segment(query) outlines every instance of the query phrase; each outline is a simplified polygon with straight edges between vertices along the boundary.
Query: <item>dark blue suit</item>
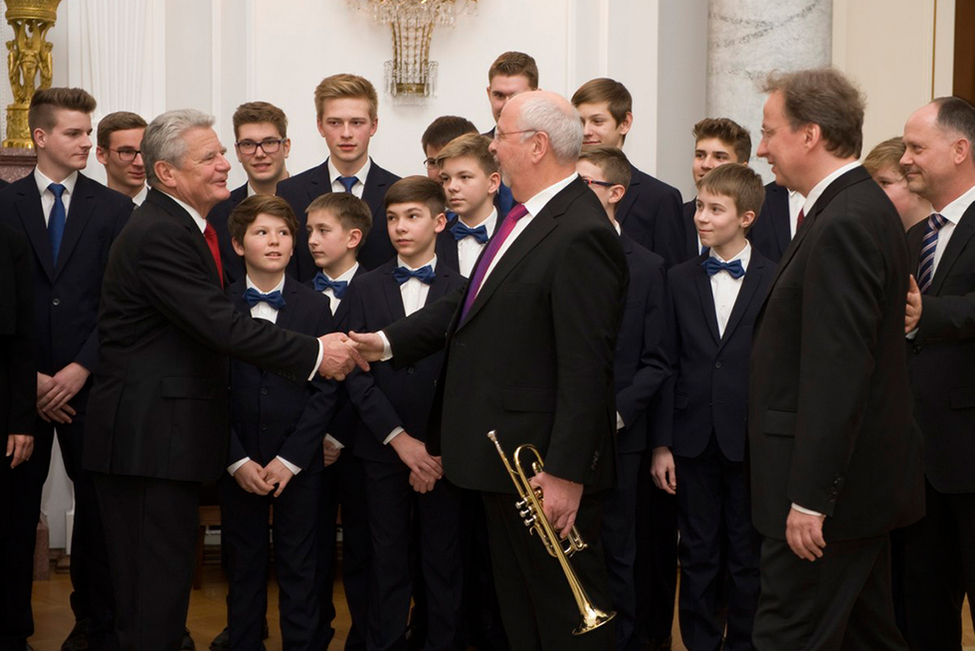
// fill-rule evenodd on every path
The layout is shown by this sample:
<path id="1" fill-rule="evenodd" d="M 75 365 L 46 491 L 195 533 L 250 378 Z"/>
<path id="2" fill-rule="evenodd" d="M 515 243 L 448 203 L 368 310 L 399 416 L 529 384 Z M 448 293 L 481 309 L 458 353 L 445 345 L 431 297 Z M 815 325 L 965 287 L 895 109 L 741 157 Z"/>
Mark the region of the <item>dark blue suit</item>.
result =
<path id="1" fill-rule="evenodd" d="M 231 361 L 231 427 L 228 466 L 246 457 L 264 467 L 278 455 L 301 469 L 278 498 L 247 493 L 228 472 L 220 477 L 222 530 L 228 558 L 228 624 L 232 648 L 259 648 L 267 601 L 266 591 L 269 547 L 268 522 L 270 509 L 273 503 L 274 564 L 280 591 L 281 627 L 285 646 L 290 649 L 314 649 L 319 613 L 315 576 L 318 553 L 316 535 L 323 466 L 321 448 L 326 424 L 335 410 L 336 384 L 319 377 L 308 383 L 297 383 L 238 360 Z M 278 312 L 276 326 L 315 337 L 334 331 L 327 298 L 287 277 L 282 292 L 286 303 Z M 242 278 L 232 285 L 229 292 L 237 311 L 250 315 L 250 307 L 243 299 L 246 283 Z"/>
<path id="2" fill-rule="evenodd" d="M 460 218 L 454 213 L 450 213 L 448 221 L 443 231 L 437 235 L 436 252 L 438 263 L 443 262 L 456 271 L 460 269 L 459 264 L 458 241 L 451 230 Z M 498 212 L 491 238 L 496 234 L 507 212 L 504 208 L 505 203 L 499 193 L 495 198 L 494 205 Z M 510 199 L 510 189 L 508 195 Z"/>
<path id="3" fill-rule="evenodd" d="M 673 318 L 668 347 L 670 356 L 676 360 L 674 376 L 668 383 L 663 403 L 673 409 L 672 427 L 655 432 L 654 446 L 669 446 L 675 454 L 681 566 L 680 619 L 682 637 L 689 649 L 751 649 L 751 634 L 759 588 L 759 538 L 749 518 L 742 460 L 747 437 L 748 373 L 753 325 L 774 277 L 775 266 L 752 246 L 751 257 L 723 336 L 719 337 L 715 303 L 710 278 L 702 264 L 709 256 L 705 253 L 670 270 L 668 277 Z M 727 638 L 722 648 L 723 624 L 716 615 L 715 599 L 726 572 L 729 576 Z M 720 562 L 727 547 L 727 568 Z"/>
<path id="4" fill-rule="evenodd" d="M 684 224 L 686 245 L 684 255 L 682 262 L 695 258 L 703 252 L 699 241 L 694 217 L 696 210 L 696 198 L 683 204 L 683 210 L 682 219 Z"/>
<path id="5" fill-rule="evenodd" d="M 310 280 L 318 270 L 309 252 L 305 228 L 307 206 L 315 199 L 323 194 L 332 192 L 331 180 L 326 159 L 322 164 L 280 182 L 277 187 L 277 195 L 288 201 L 295 213 L 300 225 L 295 242 L 295 253 L 287 270 L 302 282 Z M 395 251 L 390 241 L 385 224 L 384 196 L 388 188 L 400 178 L 384 169 L 373 161 L 368 176 L 364 181 L 362 199 L 368 204 L 372 214 L 373 225 L 358 253 L 358 262 L 368 270 L 374 269 L 395 256 Z"/>
<path id="6" fill-rule="evenodd" d="M 418 518 L 420 563 L 427 603 L 427 650 L 460 648 L 462 592 L 461 492 L 442 478 L 431 492 L 420 495 L 409 486 L 410 468 L 401 462 L 393 447 L 382 443 L 392 430 L 401 425 L 410 436 L 425 442 L 428 438 L 428 422 L 444 355 L 440 351 L 405 368 L 395 369 L 389 364 L 376 364 L 370 373 L 354 372 L 345 385 L 362 418 L 356 433 L 356 455 L 363 459 L 367 480 L 367 500 L 373 544 L 373 574 L 369 602 L 368 649 L 403 649 L 412 589 L 409 548 L 413 530 L 412 518 Z M 345 299 L 351 302 L 350 328 L 364 333 L 377 331 L 405 317 L 400 287 L 392 274 L 398 264 L 395 259 L 358 279 Z M 428 306 L 444 295 L 458 291 L 466 282 L 457 272 L 439 262 L 426 301 Z"/>
<path id="7" fill-rule="evenodd" d="M 777 264 L 791 241 L 792 237 L 791 228 L 791 221 L 788 189 L 773 182 L 765 185 L 765 199 L 758 217 L 749 233 L 749 238 L 754 246 L 764 256 Z"/>
<path id="8" fill-rule="evenodd" d="M 35 177 L 32 172 L 0 192 L 0 221 L 26 234 L 31 246 L 34 285 L 37 371 L 51 376 L 74 361 L 93 372 L 98 361 L 98 340 L 96 328 L 102 282 L 110 247 L 134 208 L 130 199 L 78 173 L 68 210 L 58 261 L 54 260 Z M 96 498 L 90 476 L 81 467 L 88 398 L 92 384 L 92 375 L 68 404 L 78 413 L 70 424 L 56 426 L 66 471 L 74 483 L 76 502 L 75 528 L 72 534 L 72 606 L 77 620 L 91 619 L 90 645 L 110 644 L 113 612 L 112 589 L 108 578 L 107 555 Z M 21 468 L 24 481 L 18 490 L 29 506 L 24 513 L 21 563 L 31 564 L 42 491 L 50 464 L 55 425 L 36 418 L 34 454 Z M 22 630 L 33 630 L 30 615 L 30 576 L 25 584 L 12 583 L 6 588 L 17 605 L 26 615 Z"/>
<path id="9" fill-rule="evenodd" d="M 616 218 L 623 231 L 640 245 L 663 257 L 668 268 L 684 259 L 684 233 L 682 219 L 682 201 L 680 193 L 677 189 L 631 166 L 631 182 L 616 211 Z"/>
<path id="10" fill-rule="evenodd" d="M 231 192 L 230 197 L 213 207 L 206 218 L 217 234 L 223 268 L 227 283 L 232 284 L 244 277 L 245 273 L 243 258 L 237 254 L 233 248 L 228 228 L 228 219 L 230 214 L 240 202 L 247 198 L 248 185 L 246 182 Z"/>

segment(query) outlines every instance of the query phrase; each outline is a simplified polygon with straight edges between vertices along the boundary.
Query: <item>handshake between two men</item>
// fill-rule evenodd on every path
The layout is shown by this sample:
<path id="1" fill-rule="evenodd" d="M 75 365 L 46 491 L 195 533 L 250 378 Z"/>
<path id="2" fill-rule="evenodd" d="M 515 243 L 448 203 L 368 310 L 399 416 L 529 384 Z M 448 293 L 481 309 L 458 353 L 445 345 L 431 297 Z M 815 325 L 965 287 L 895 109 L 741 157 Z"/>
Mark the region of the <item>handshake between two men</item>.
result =
<path id="1" fill-rule="evenodd" d="M 318 337 L 324 349 L 318 371 L 324 377 L 341 381 L 358 366 L 364 371 L 370 371 L 369 362 L 380 361 L 385 346 L 382 337 L 376 333 L 361 334 L 352 332 L 347 335 L 341 332 L 337 332 Z"/>

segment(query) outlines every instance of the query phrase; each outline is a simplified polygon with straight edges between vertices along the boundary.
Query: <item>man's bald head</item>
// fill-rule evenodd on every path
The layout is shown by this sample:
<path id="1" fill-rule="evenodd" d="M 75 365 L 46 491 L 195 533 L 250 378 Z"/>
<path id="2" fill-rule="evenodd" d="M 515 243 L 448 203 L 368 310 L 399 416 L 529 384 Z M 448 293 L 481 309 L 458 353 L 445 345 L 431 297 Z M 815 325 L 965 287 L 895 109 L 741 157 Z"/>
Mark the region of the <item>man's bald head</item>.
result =
<path id="1" fill-rule="evenodd" d="M 553 92 L 540 90 L 517 95 L 508 103 L 503 112 L 513 117 L 518 131 L 532 131 L 547 134 L 551 153 L 559 164 L 574 166 L 581 152 L 583 131 L 578 113 L 568 100 Z"/>

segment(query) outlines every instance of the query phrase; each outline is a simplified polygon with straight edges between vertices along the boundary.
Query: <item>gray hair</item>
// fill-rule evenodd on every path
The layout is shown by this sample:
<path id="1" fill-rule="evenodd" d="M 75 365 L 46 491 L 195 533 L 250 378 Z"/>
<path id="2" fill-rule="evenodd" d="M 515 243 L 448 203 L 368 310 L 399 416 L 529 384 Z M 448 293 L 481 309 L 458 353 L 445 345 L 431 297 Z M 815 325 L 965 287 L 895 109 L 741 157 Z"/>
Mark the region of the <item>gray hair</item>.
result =
<path id="1" fill-rule="evenodd" d="M 155 187 L 159 180 L 155 174 L 154 166 L 156 162 L 162 161 L 177 167 L 182 167 L 187 151 L 187 143 L 183 137 L 186 132 L 195 128 L 211 128 L 215 118 L 195 109 L 178 109 L 163 113 L 151 121 L 145 130 L 141 144 L 141 151 L 149 187 Z"/>
<path id="2" fill-rule="evenodd" d="M 522 104 L 518 126 L 519 130 L 544 132 L 548 135 L 551 148 L 557 163 L 564 165 L 574 165 L 578 159 L 582 148 L 583 132 L 581 120 L 577 110 L 567 103 L 564 108 L 550 98 L 543 95 L 529 98 Z M 522 134 L 523 139 L 528 134 Z"/>

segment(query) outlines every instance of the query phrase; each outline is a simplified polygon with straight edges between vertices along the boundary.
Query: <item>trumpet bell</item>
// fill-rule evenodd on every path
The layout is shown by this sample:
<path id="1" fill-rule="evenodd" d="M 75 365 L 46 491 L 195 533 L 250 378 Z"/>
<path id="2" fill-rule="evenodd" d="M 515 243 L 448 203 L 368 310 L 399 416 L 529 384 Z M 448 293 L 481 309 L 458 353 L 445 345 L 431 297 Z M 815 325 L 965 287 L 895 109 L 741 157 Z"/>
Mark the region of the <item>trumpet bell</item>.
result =
<path id="1" fill-rule="evenodd" d="M 582 635 L 602 626 L 612 620 L 616 615 L 616 611 L 605 612 L 591 606 L 583 614 L 583 620 L 575 630 L 573 630 L 573 635 Z"/>

